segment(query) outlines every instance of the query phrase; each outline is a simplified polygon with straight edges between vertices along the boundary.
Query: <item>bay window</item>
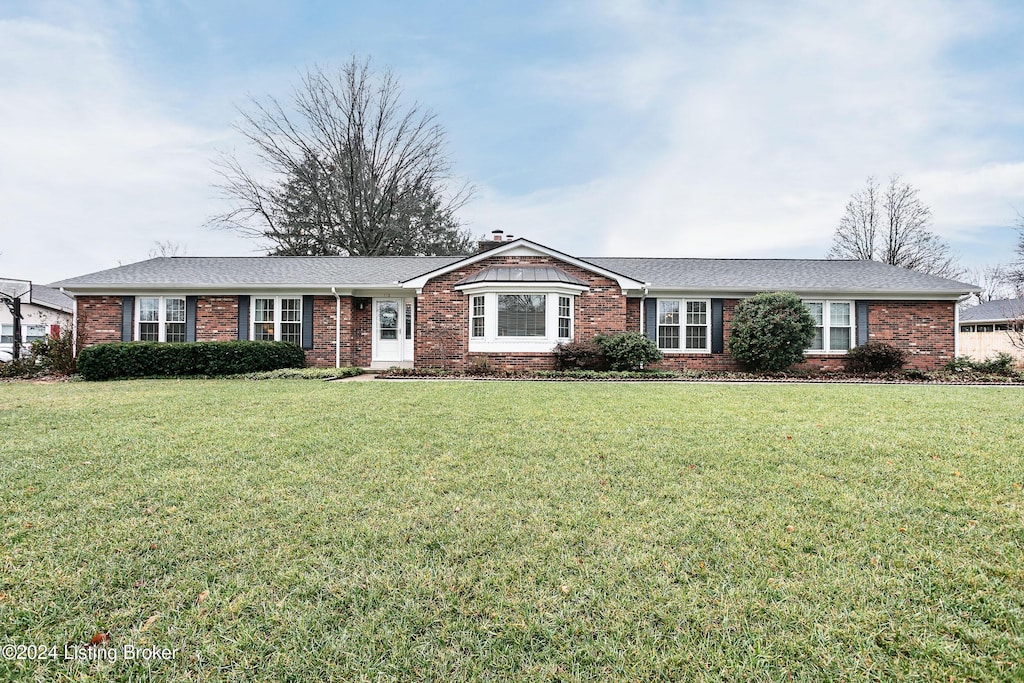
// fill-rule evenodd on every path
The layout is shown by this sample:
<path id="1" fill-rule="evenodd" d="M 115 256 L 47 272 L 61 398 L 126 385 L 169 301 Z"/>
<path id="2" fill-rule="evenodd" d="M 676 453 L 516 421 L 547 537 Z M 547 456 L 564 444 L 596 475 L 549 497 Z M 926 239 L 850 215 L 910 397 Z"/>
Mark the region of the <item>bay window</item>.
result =
<path id="1" fill-rule="evenodd" d="M 543 294 L 499 294 L 497 298 L 498 304 L 498 337 L 545 337 L 546 304 L 547 296 Z"/>
<path id="2" fill-rule="evenodd" d="M 571 340 L 574 336 L 574 319 L 575 297 L 583 288 L 574 288 L 556 283 L 533 287 L 524 286 L 520 283 L 514 286 L 492 286 L 476 288 L 467 293 L 469 350 L 473 352 L 550 352 L 558 342 Z"/>

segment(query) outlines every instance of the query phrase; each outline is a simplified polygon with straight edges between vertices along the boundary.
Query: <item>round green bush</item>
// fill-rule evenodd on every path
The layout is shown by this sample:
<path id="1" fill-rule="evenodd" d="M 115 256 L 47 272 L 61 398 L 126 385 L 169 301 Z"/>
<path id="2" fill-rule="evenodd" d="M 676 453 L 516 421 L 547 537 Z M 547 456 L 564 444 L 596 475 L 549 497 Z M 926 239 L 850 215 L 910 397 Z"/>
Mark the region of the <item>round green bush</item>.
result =
<path id="1" fill-rule="evenodd" d="M 660 361 L 663 355 L 654 342 L 642 334 L 634 332 L 616 334 L 611 336 L 599 336 L 594 339 L 603 350 L 607 360 L 608 368 L 614 371 L 627 371 L 638 370 L 652 363 Z"/>
<path id="2" fill-rule="evenodd" d="M 898 371 L 905 365 L 907 356 L 906 352 L 890 344 L 876 341 L 871 341 L 849 350 L 844 360 L 846 370 L 853 373 L 868 373 L 872 372 L 885 373 Z"/>
<path id="3" fill-rule="evenodd" d="M 775 372 L 784 370 L 803 360 L 803 353 L 813 339 L 815 324 L 811 314 L 796 295 L 788 292 L 760 293 L 741 301 L 734 311 L 728 347 L 731 355 L 749 369 L 758 372 Z"/>

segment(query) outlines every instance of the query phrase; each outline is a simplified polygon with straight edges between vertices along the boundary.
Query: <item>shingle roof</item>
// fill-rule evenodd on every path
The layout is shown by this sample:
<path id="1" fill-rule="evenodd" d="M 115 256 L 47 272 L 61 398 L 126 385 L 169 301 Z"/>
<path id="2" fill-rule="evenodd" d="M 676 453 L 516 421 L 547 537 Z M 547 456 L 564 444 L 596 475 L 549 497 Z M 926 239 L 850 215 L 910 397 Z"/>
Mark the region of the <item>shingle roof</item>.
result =
<path id="1" fill-rule="evenodd" d="M 160 257 L 61 281 L 53 285 L 73 289 L 77 286 L 93 287 L 106 285 L 117 286 L 127 285 L 200 287 L 206 285 L 319 285 L 324 286 L 347 285 L 383 285 L 405 280 L 458 261 L 462 257 L 407 256 L 385 257 L 284 257 L 263 256 L 259 257 Z"/>
<path id="2" fill-rule="evenodd" d="M 74 302 L 72 298 L 62 293 L 57 289 L 43 285 L 33 284 L 32 287 L 30 297 L 32 303 L 46 307 L 53 308 L 70 312 L 73 310 Z"/>
<path id="3" fill-rule="evenodd" d="M 821 291 L 884 291 L 962 294 L 979 289 L 974 285 L 929 275 L 873 261 L 820 260 L 808 259 L 719 259 L 597 257 L 580 259 L 607 269 L 623 273 L 660 289 L 746 291 L 806 290 Z"/>
<path id="4" fill-rule="evenodd" d="M 960 322 L 981 321 L 995 321 L 1012 320 L 1024 315 L 1024 299 L 1006 299 L 989 301 L 960 311 Z"/>
<path id="5" fill-rule="evenodd" d="M 489 267 L 481 270 L 456 283 L 456 286 L 479 282 L 558 282 L 584 286 L 588 286 L 586 282 L 575 277 L 556 267 Z"/>
<path id="6" fill-rule="evenodd" d="M 595 257 L 580 259 L 601 268 L 647 283 L 654 289 L 735 292 L 739 293 L 778 290 L 858 293 L 883 292 L 957 295 L 979 290 L 976 286 L 870 261 L 854 261 L 791 259 L 720 259 Z M 408 280 L 459 261 L 461 257 L 161 257 L 52 283 L 70 290 L 110 288 L 114 290 L 132 287 L 173 288 L 284 286 L 383 286 Z"/>

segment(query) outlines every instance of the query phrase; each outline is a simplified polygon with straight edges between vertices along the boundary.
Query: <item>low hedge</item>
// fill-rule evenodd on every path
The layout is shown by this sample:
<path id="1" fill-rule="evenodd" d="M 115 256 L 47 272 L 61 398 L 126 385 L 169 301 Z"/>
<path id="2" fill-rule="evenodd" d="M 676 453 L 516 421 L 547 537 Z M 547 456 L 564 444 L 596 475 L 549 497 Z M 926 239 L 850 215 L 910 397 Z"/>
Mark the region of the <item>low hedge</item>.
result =
<path id="1" fill-rule="evenodd" d="M 163 376 L 230 375 L 290 368 L 305 367 L 305 354 L 296 344 L 281 342 L 245 341 L 227 341 L 223 342 L 172 343 L 140 342 L 107 343 L 86 347 L 78 354 L 77 367 L 84 379 L 91 381 Z"/>

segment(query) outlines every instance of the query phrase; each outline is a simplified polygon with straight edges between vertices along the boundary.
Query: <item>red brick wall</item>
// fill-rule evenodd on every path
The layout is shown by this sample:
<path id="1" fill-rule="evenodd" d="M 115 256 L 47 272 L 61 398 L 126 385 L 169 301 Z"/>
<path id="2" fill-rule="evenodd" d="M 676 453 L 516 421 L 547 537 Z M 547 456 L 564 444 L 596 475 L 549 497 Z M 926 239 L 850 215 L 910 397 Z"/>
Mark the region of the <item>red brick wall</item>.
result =
<path id="1" fill-rule="evenodd" d="M 643 332 L 641 325 L 641 310 L 642 300 L 639 298 L 631 298 L 626 299 L 627 312 L 626 321 L 626 331 L 635 332 Z"/>
<path id="2" fill-rule="evenodd" d="M 908 352 L 907 367 L 928 370 L 939 369 L 954 356 L 955 301 L 888 301 L 874 300 L 869 303 L 868 339 L 892 344 Z M 655 367 L 665 369 L 699 369 L 733 371 L 743 369 L 727 353 L 723 354 L 665 354 L 665 358 Z M 805 355 L 806 360 L 795 368 L 806 369 L 842 370 L 844 355 Z M 738 300 L 725 300 L 723 305 L 724 331 L 724 343 L 727 351 L 733 313 Z"/>
<path id="3" fill-rule="evenodd" d="M 591 290 L 575 297 L 574 334 L 577 340 L 590 338 L 597 334 L 611 334 L 625 329 L 627 317 L 626 301 L 615 281 L 550 257 L 542 256 L 496 256 L 475 263 L 430 280 L 417 299 L 416 318 L 415 367 L 466 368 L 470 361 L 468 350 L 468 294 L 452 289 L 455 283 L 487 267 L 524 265 L 528 266 L 553 265 L 588 283 Z M 553 360 L 550 354 L 529 354 L 485 353 L 496 366 L 542 369 L 552 367 Z"/>
<path id="4" fill-rule="evenodd" d="M 238 295 L 212 295 L 210 296 L 198 296 L 196 303 L 196 341 L 221 341 L 238 340 Z"/>
<path id="5" fill-rule="evenodd" d="M 78 296 L 77 301 L 78 318 L 77 316 L 78 337 L 82 342 L 83 347 L 95 344 L 121 341 L 122 317 L 122 296 Z"/>
<path id="6" fill-rule="evenodd" d="M 874 341 L 887 342 L 908 352 L 907 366 L 925 370 L 938 369 L 954 357 L 955 310 L 956 302 L 950 301 L 871 301 L 869 305 L 869 338 Z"/>

